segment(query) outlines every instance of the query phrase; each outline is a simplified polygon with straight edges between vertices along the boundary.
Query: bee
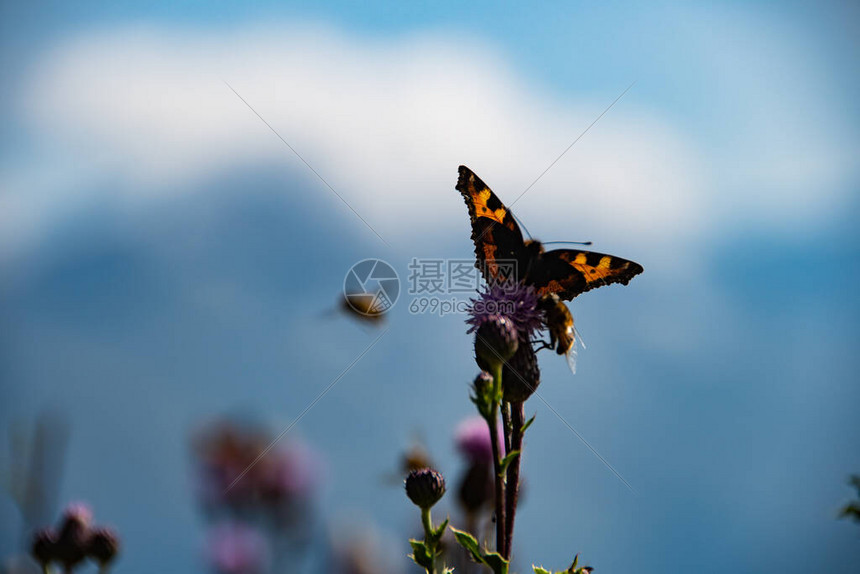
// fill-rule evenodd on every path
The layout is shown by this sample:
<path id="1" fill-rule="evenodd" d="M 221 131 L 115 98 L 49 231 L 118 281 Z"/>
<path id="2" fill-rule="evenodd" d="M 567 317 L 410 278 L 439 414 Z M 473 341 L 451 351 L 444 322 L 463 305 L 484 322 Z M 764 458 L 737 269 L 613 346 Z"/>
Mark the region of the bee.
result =
<path id="1" fill-rule="evenodd" d="M 540 297 L 538 305 L 545 313 L 545 321 L 550 338 L 549 343 L 545 342 L 543 347 L 555 350 L 557 354 L 565 356 L 571 371 L 575 373 L 575 364 L 576 354 L 575 345 L 578 333 L 575 328 L 573 316 L 567 306 L 555 292 Z"/>
<path id="2" fill-rule="evenodd" d="M 373 307 L 372 300 L 357 298 L 351 298 L 349 299 L 345 296 L 340 299 L 339 309 L 341 313 L 363 323 L 370 325 L 377 326 L 384 323 L 384 312 Z"/>

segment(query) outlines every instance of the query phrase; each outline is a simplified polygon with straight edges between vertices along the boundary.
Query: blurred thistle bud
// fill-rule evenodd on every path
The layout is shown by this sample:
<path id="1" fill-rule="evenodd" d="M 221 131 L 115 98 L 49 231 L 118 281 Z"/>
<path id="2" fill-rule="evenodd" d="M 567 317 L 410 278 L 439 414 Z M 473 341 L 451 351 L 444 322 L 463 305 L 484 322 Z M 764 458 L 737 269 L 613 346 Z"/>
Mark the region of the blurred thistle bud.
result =
<path id="1" fill-rule="evenodd" d="M 86 559 L 90 535 L 90 527 L 92 520 L 92 512 L 87 505 L 80 503 L 74 503 L 69 505 L 65 511 L 54 549 L 54 560 L 63 564 L 68 571 Z"/>
<path id="2" fill-rule="evenodd" d="M 271 553 L 269 542 L 259 529 L 241 522 L 226 522 L 213 527 L 207 535 L 207 555 L 211 568 L 218 574 L 259 574 L 267 571 L 270 567 Z"/>
<path id="3" fill-rule="evenodd" d="M 91 508 L 85 503 L 79 502 L 75 502 L 69 504 L 64 511 L 63 516 L 63 523 L 61 527 L 61 536 L 63 530 L 68 528 L 88 530 L 92 522 L 93 515 Z"/>
<path id="4" fill-rule="evenodd" d="M 474 380 L 473 385 L 475 391 L 482 394 L 488 390 L 492 388 L 493 382 L 493 377 L 489 373 L 485 371 L 481 371 Z"/>
<path id="5" fill-rule="evenodd" d="M 472 416 L 462 421 L 457 427 L 455 433 L 455 441 L 457 449 L 466 459 L 471 464 L 483 463 L 488 464 L 493 462 L 492 439 L 486 420 L 478 416 Z M 503 430 L 500 422 L 497 426 L 497 434 L 500 445 L 503 440 Z"/>
<path id="6" fill-rule="evenodd" d="M 102 568 L 111 563 L 119 552 L 120 542 L 119 537 L 113 529 L 101 527 L 93 530 L 89 542 L 87 550 L 87 555 L 99 564 Z"/>
<path id="7" fill-rule="evenodd" d="M 425 468 L 412 471 L 407 477 L 405 481 L 405 487 L 407 495 L 413 503 L 423 509 L 429 509 L 441 499 L 445 493 L 445 481 L 442 475 L 437 471 L 430 468 Z"/>
<path id="8" fill-rule="evenodd" d="M 316 454 L 309 446 L 294 440 L 290 445 L 271 451 L 263 464 L 258 465 L 258 471 L 254 477 L 256 487 L 264 503 L 271 505 L 300 505 L 309 501 L 313 495 L 320 479 L 321 465 Z"/>
<path id="9" fill-rule="evenodd" d="M 523 402 L 535 392 L 540 383 L 540 372 L 536 355 L 532 346 L 528 341 L 520 341 L 517 351 L 503 366 L 502 372 L 503 392 L 504 401 L 515 403 Z"/>
<path id="10" fill-rule="evenodd" d="M 476 359 L 480 367 L 497 368 L 514 355 L 518 347 L 518 332 L 511 319 L 498 315 L 490 315 L 477 327 L 475 339 L 475 347 Z"/>
<path id="11" fill-rule="evenodd" d="M 485 463 L 477 462 L 470 465 L 466 472 L 462 477 L 458 491 L 458 500 L 463 508 L 469 513 L 475 513 L 491 501 L 493 497 L 494 487 L 491 464 Z"/>
<path id="12" fill-rule="evenodd" d="M 54 560 L 56 540 L 56 536 L 52 529 L 47 528 L 37 531 L 33 537 L 30 552 L 32 557 L 45 569 L 48 564 Z"/>

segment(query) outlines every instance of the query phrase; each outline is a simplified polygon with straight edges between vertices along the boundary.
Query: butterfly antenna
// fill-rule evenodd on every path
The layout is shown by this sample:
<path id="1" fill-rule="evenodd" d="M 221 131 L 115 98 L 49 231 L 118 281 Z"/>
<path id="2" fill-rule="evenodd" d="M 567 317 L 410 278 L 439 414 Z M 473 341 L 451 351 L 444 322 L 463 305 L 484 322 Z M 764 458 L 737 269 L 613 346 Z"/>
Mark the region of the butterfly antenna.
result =
<path id="1" fill-rule="evenodd" d="M 553 241 L 549 242 L 542 242 L 543 245 L 559 244 L 582 245 L 589 246 L 594 243 L 591 241 L 579 242 L 573 241 Z"/>

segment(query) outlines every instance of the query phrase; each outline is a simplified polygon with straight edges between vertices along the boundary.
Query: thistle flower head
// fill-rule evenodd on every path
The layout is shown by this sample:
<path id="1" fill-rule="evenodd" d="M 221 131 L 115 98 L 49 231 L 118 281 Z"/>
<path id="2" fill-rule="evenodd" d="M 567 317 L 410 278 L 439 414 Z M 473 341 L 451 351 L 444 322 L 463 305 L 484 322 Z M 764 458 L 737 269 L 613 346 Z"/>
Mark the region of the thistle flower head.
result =
<path id="1" fill-rule="evenodd" d="M 269 563 L 270 550 L 268 542 L 261 532 L 255 528 L 241 523 L 224 523 L 215 527 L 210 531 L 207 542 L 207 552 L 209 561 L 214 571 L 220 574 L 257 574 L 267 570 Z"/>
<path id="2" fill-rule="evenodd" d="M 480 416 L 473 416 L 462 421 L 458 426 L 455 432 L 455 440 L 458 451 L 466 458 L 469 463 L 478 464 L 487 464 L 492 463 L 493 458 L 491 437 L 486 420 Z M 500 445 L 503 439 L 501 424 L 496 428 Z"/>
<path id="3" fill-rule="evenodd" d="M 517 351 L 502 367 L 502 386 L 504 400 L 513 403 L 523 402 L 532 395 L 540 384 L 540 372 L 536 354 L 531 344 L 520 341 Z"/>
<path id="4" fill-rule="evenodd" d="M 83 562 L 86 557 L 89 540 L 91 533 L 90 528 L 92 521 L 92 512 L 89 506 L 83 503 L 72 503 L 66 508 L 53 551 L 53 558 L 64 565 L 66 569 L 70 569 Z"/>
<path id="5" fill-rule="evenodd" d="M 120 545 L 120 541 L 118 536 L 114 530 L 109 528 L 100 527 L 93 530 L 89 541 L 87 555 L 103 567 L 112 562 L 118 553 Z"/>
<path id="6" fill-rule="evenodd" d="M 458 490 L 458 500 L 461 506 L 468 512 L 472 513 L 476 512 L 486 505 L 490 503 L 493 497 L 494 489 L 492 465 L 479 463 L 470 465 L 465 473 L 462 477 Z"/>
<path id="7" fill-rule="evenodd" d="M 92 521 L 93 514 L 91 508 L 86 503 L 80 502 L 75 502 L 69 504 L 64 511 L 63 516 L 63 524 L 62 529 L 71 528 L 79 528 L 88 529 Z"/>
<path id="8" fill-rule="evenodd" d="M 437 471 L 430 468 L 425 468 L 410 472 L 405 482 L 405 487 L 407 495 L 413 503 L 423 509 L 430 508 L 441 499 L 445 492 L 445 481 L 443 476 Z"/>
<path id="9" fill-rule="evenodd" d="M 30 552 L 33 557 L 47 571 L 48 564 L 55 563 L 62 565 L 65 571 L 70 572 L 87 558 L 93 559 L 103 567 L 113 560 L 119 549 L 119 539 L 114 530 L 92 526 L 93 513 L 89 506 L 83 503 L 72 503 L 66 507 L 58 529 L 47 528 L 37 531 L 33 536 Z"/>
<path id="10" fill-rule="evenodd" d="M 36 532 L 33 537 L 30 552 L 33 557 L 43 568 L 54 559 L 54 550 L 56 543 L 56 536 L 53 530 L 49 528 L 45 528 Z"/>
<path id="11" fill-rule="evenodd" d="M 308 446 L 295 440 L 292 444 L 272 451 L 265 463 L 259 465 L 258 471 L 252 478 L 265 501 L 272 503 L 285 503 L 298 502 L 310 498 L 319 481 L 320 465 L 315 452 Z"/>
<path id="12" fill-rule="evenodd" d="M 470 325 L 468 333 L 475 332 L 481 324 L 493 316 L 503 316 L 511 321 L 519 333 L 528 338 L 543 327 L 543 313 L 538 307 L 538 298 L 533 287 L 520 284 L 503 283 L 485 287 L 483 291 L 479 292 L 477 298 L 471 299 L 468 311 L 469 317 L 466 322 Z"/>

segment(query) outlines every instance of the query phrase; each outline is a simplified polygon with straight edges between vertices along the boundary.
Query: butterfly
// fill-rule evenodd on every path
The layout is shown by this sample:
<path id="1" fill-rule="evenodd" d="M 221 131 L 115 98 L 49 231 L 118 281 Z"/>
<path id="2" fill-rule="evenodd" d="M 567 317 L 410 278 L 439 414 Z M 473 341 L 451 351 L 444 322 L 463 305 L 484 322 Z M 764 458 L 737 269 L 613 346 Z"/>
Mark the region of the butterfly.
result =
<path id="1" fill-rule="evenodd" d="M 462 195 L 468 208 L 476 257 L 476 265 L 489 285 L 510 279 L 512 266 L 515 281 L 534 288 L 545 309 L 558 309 L 555 313 L 547 313 L 548 318 L 557 317 L 556 325 L 548 324 L 551 335 L 556 333 L 551 342 L 559 354 L 567 354 L 573 345 L 573 318 L 556 307 L 563 301 L 569 301 L 588 290 L 615 283 L 628 284 L 631 279 L 643 271 L 643 267 L 637 263 L 611 255 L 575 249 L 559 249 L 546 251 L 540 242 L 532 239 L 524 240 L 522 233 L 512 213 L 483 181 L 467 167 L 460 166 L 456 188 Z"/>

